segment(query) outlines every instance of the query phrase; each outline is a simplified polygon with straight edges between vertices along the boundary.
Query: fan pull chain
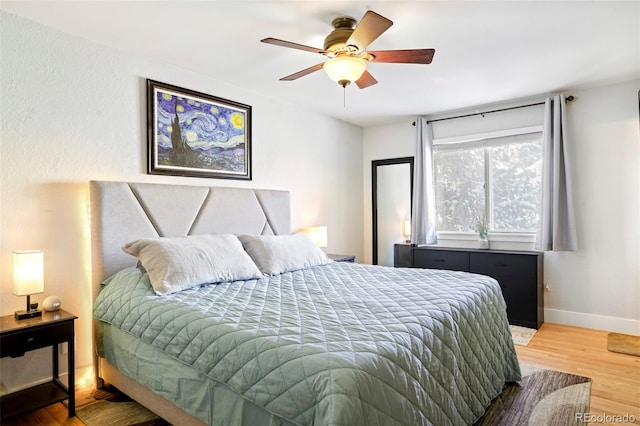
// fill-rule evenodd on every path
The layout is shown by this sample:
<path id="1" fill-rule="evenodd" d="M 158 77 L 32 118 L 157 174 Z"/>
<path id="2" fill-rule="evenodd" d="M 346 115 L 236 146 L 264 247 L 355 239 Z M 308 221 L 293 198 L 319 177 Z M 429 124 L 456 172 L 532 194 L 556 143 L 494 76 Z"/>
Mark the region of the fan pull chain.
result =
<path id="1" fill-rule="evenodd" d="M 346 108 L 346 87 L 343 87 L 343 108 Z"/>

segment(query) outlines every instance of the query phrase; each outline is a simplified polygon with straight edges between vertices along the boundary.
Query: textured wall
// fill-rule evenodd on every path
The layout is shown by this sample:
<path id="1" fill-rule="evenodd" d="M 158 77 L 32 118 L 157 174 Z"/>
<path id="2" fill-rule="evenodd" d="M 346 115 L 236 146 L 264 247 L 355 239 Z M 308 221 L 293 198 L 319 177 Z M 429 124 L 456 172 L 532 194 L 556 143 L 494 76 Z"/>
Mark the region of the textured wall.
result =
<path id="1" fill-rule="evenodd" d="M 88 213 L 88 181 L 94 179 L 286 189 L 291 190 L 293 230 L 310 225 L 327 225 L 329 230 L 328 252 L 351 253 L 362 259 L 362 130 L 358 127 L 235 87 L 171 66 L 136 57 L 68 35 L 1 12 L 1 151 L 0 276 L 1 314 L 6 315 L 23 308 L 25 300 L 12 295 L 11 250 L 36 248 L 45 250 L 45 294 L 33 297 L 37 302 L 52 294 L 61 296 L 64 308 L 81 317 L 77 323 L 77 366 L 91 364 L 90 243 Z M 241 181 L 152 176 L 146 174 L 146 77 L 251 105 L 253 109 L 253 181 Z M 13 360 L 3 359 L 1 391 L 35 379 L 31 376 L 50 372 L 48 364 L 29 358 L 18 368 L 11 368 Z"/>

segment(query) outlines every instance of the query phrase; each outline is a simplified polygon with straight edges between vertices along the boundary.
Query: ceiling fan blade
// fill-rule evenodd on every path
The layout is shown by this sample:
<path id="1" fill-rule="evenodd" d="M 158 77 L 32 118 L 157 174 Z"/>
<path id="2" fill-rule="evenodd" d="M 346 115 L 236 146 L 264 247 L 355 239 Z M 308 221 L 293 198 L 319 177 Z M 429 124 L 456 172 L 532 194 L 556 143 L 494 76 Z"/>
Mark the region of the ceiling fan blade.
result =
<path id="1" fill-rule="evenodd" d="M 324 63 L 321 63 L 305 69 L 290 75 L 279 79 L 281 80 L 279 81 L 292 81 L 309 74 L 319 70 L 322 69 Z"/>
<path id="2" fill-rule="evenodd" d="M 367 46 L 393 25 L 392 21 L 372 11 L 367 11 L 356 27 L 347 41 L 346 45 L 355 45 L 361 50 L 365 50 Z"/>
<path id="3" fill-rule="evenodd" d="M 327 52 L 321 49 L 304 45 L 274 38 L 269 37 L 261 40 L 261 42 L 274 45 L 306 51 L 315 53 L 323 54 Z"/>
<path id="4" fill-rule="evenodd" d="M 365 70 L 365 71 L 359 79 L 355 82 L 357 86 L 361 89 L 362 89 L 366 88 L 375 84 L 377 84 L 377 80 L 368 72 L 370 71 Z"/>
<path id="5" fill-rule="evenodd" d="M 368 51 L 368 53 L 374 56 L 371 62 L 388 63 L 404 63 L 427 64 L 431 64 L 436 49 L 411 49 L 409 50 L 398 50 L 376 51 Z"/>

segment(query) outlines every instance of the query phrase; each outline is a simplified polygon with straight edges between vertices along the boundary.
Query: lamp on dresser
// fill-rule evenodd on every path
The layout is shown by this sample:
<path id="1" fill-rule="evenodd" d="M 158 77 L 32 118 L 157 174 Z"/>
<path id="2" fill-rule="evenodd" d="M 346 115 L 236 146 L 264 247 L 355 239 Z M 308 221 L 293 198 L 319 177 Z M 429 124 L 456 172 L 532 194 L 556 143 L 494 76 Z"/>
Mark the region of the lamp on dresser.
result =
<path id="1" fill-rule="evenodd" d="M 15 318 L 19 320 L 30 318 L 38 317 L 42 315 L 42 311 L 37 308 L 37 304 L 32 309 L 30 295 L 44 292 L 43 263 L 43 251 L 39 250 L 29 250 L 27 251 L 13 251 L 13 294 L 17 296 L 26 296 L 26 311 L 15 311 Z"/>
<path id="2" fill-rule="evenodd" d="M 406 243 L 410 243 L 412 241 L 410 240 L 411 234 L 411 222 L 410 220 L 406 220 L 404 221 L 403 222 L 403 236 L 404 236 L 406 240 L 405 241 Z"/>

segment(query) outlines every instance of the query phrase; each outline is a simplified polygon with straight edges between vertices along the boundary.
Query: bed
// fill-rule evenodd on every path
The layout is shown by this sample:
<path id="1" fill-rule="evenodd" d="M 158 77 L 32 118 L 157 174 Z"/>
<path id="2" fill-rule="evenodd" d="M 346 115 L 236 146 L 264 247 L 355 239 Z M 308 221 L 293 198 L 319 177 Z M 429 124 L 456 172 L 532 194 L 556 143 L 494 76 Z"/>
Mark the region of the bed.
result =
<path id="1" fill-rule="evenodd" d="M 305 242 L 290 232 L 289 193 L 284 191 L 94 181 L 90 183 L 91 200 L 96 366 L 98 381 L 110 383 L 173 424 L 315 425 L 473 424 L 508 382 L 520 380 L 519 367 L 506 317 L 506 307 L 497 282 L 489 277 L 461 272 L 384 267 L 314 259 L 310 266 L 277 268 L 302 255 L 307 247 L 289 251 L 262 251 L 256 256 L 256 247 L 296 248 Z M 122 247 L 133 241 L 205 241 L 209 246 L 211 237 L 237 248 L 236 234 L 260 274 L 171 290 L 159 295 L 154 272 L 139 265 L 147 259 L 123 252 Z M 226 260 L 240 254 L 218 256 Z"/>

